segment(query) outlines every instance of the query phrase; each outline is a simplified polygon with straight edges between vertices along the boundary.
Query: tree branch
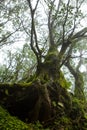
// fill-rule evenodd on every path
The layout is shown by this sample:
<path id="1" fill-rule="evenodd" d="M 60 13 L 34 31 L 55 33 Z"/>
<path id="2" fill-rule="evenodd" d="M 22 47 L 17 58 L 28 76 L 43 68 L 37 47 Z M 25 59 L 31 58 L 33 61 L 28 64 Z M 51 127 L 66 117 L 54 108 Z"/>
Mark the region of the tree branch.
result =
<path id="1" fill-rule="evenodd" d="M 18 31 L 20 27 L 19 28 L 15 30 L 15 31 L 11 33 L 7 36 L 2 38 L 0 41 L 0 43 L 1 45 L 0 46 L 3 46 L 5 44 L 1 44 L 2 42 L 4 42 L 11 36 L 16 32 Z"/>
<path id="2" fill-rule="evenodd" d="M 67 10 L 65 18 L 63 25 L 63 42 L 64 44 L 65 36 L 65 26 L 67 21 L 68 15 L 68 10 L 70 2 L 70 0 L 68 0 L 67 6 Z"/>
<path id="3" fill-rule="evenodd" d="M 31 44 L 30 42 L 31 48 L 35 54 L 37 58 L 38 64 L 40 62 L 41 58 L 41 52 L 38 45 L 37 35 L 35 25 L 34 18 L 35 12 L 37 8 L 39 1 L 40 0 L 37 0 L 34 10 L 32 7 L 31 1 L 29 0 L 27 0 L 29 4 L 31 15 Z M 34 46 L 34 39 L 35 41 L 36 46 Z"/>
<path id="4" fill-rule="evenodd" d="M 76 42 L 82 39 L 83 38 L 87 38 L 87 34 L 86 36 L 87 31 L 87 27 L 84 28 L 71 37 L 72 42 L 73 41 L 77 41 Z"/>
<path id="5" fill-rule="evenodd" d="M 49 33 L 50 45 L 54 45 L 54 41 L 53 32 L 53 27 L 52 14 L 54 4 L 55 0 L 54 0 L 50 2 L 50 6 L 49 10 L 50 8 L 49 12 L 48 21 L 48 25 Z"/>

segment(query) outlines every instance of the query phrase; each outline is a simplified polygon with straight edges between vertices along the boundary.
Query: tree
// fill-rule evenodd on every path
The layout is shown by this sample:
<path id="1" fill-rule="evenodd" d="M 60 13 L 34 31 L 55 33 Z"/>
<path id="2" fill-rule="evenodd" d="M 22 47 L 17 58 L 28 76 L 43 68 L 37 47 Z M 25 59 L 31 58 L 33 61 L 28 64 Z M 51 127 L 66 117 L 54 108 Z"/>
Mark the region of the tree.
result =
<path id="1" fill-rule="evenodd" d="M 20 17 L 19 18 L 21 25 L 20 29 L 24 29 L 25 32 L 28 36 L 30 38 L 29 41 L 31 49 L 36 57 L 37 62 L 37 66 L 35 75 L 31 78 L 29 83 L 25 85 L 21 84 L 13 84 L 11 89 L 9 84 L 4 85 L 4 89 L 2 83 L 0 92 L 1 98 L 1 104 L 5 106 L 10 112 L 11 114 L 16 115 L 23 120 L 24 120 L 33 121 L 39 120 L 42 122 L 47 122 L 47 124 L 55 119 L 65 116 L 69 117 L 73 120 L 77 120 L 76 121 L 77 124 L 81 122 L 84 116 L 84 114 L 83 110 L 77 102 L 77 99 L 76 101 L 72 101 L 72 97 L 70 95 L 67 91 L 67 89 L 69 85 L 64 76 L 61 70 L 62 66 L 66 65 L 75 78 L 76 82 L 75 95 L 78 99 L 84 99 L 83 90 L 83 83 L 81 84 L 80 88 L 80 94 L 82 94 L 80 98 L 79 97 L 78 90 L 79 92 L 78 85 L 81 83 L 76 79 L 80 79 L 83 80 L 82 76 L 79 70 L 79 66 L 80 64 L 77 65 L 76 71 L 72 67 L 70 63 L 71 58 L 73 53 L 72 52 L 76 47 L 75 45 L 84 38 L 86 38 L 87 37 L 86 32 L 87 34 L 87 27 L 80 29 L 81 19 L 85 18 L 81 10 L 81 6 L 86 1 L 82 0 L 82 1 L 77 0 L 73 2 L 69 0 L 65 1 L 59 0 L 60 1 L 52 0 L 48 0 L 50 1 L 44 0 L 43 2 L 46 8 L 46 16 L 45 16 L 47 21 L 46 25 L 41 25 L 41 20 L 38 20 L 38 12 L 42 2 L 39 0 L 37 0 L 35 4 L 34 1 L 28 0 L 27 1 L 27 5 L 28 3 L 27 10 L 29 6 L 29 25 L 30 25 L 28 30 L 27 27 L 29 27 L 25 25 L 25 21 L 22 21 L 22 16 Z M 45 30 L 46 28 L 46 34 L 42 35 Z M 44 31 L 40 32 L 43 28 L 45 28 Z M 18 75 L 17 71 L 16 73 L 16 77 Z M 73 104 L 77 106 L 72 107 Z M 75 118 L 72 116 L 76 114 Z M 12 91 L 14 91 L 14 94 L 12 94 Z M 72 121 L 72 124 L 74 124 L 74 121 Z M 16 94 L 16 98 L 14 98 L 15 96 Z M 5 100 L 4 102 L 4 98 L 5 96 Z M 79 110 L 76 109 L 79 108 Z M 18 70 L 19 72 L 19 67 Z M 80 126 L 82 125 L 81 123 Z M 79 129 L 79 124 L 78 127 Z M 42 42 L 41 41 L 42 38 Z"/>
<path id="2" fill-rule="evenodd" d="M 35 12 L 37 8 L 39 2 L 38 0 L 34 9 L 32 6 L 32 2 L 30 1 L 28 1 L 30 9 L 31 15 L 31 44 L 30 44 L 32 49 L 35 54 L 37 58 L 38 64 L 37 74 L 41 76 L 41 75 L 45 75 L 42 77 L 46 77 L 48 70 L 48 77 L 54 80 L 55 79 L 57 78 L 58 80 L 58 76 L 60 76 L 59 72 L 61 68 L 68 59 L 69 61 L 71 48 L 73 49 L 79 40 L 80 40 L 85 37 L 86 37 L 87 28 L 83 28 L 83 29 L 77 32 L 75 32 L 76 28 L 80 26 L 79 25 L 80 19 L 84 17 L 80 9 L 81 6 L 83 2 L 76 1 L 75 4 L 72 5 L 72 2 L 69 0 L 68 1 L 68 2 L 59 1 L 58 4 L 57 8 L 55 2 L 55 0 L 53 1 L 45 1 L 47 5 L 48 9 L 48 19 L 49 43 L 48 52 L 45 57 L 44 60 L 44 62 L 42 62 L 43 54 L 42 56 L 41 51 L 39 47 L 38 42 L 36 30 L 35 22 L 34 15 L 35 17 Z M 61 31 L 61 37 L 58 37 L 58 33 L 60 33 Z M 57 48 L 60 47 L 61 46 L 59 53 Z M 62 29 L 60 29 L 57 31 L 56 28 L 57 30 L 60 26 Z M 62 20 L 61 15 L 65 15 L 64 16 Z M 47 68 L 47 71 L 45 66 L 49 66 Z M 57 33 L 57 38 L 56 36 L 55 32 L 56 33 Z M 69 19 L 72 17 L 74 19 Z M 35 47 L 34 45 L 33 41 L 34 43 L 35 41 Z M 69 31 L 69 27 L 71 28 Z M 52 64 L 56 63 L 55 64 L 55 65 Z M 44 70 L 44 72 L 41 71 Z M 46 75 L 45 73 L 46 70 Z M 43 73 L 45 74 L 42 74 Z M 75 78 L 75 75 L 74 76 Z"/>

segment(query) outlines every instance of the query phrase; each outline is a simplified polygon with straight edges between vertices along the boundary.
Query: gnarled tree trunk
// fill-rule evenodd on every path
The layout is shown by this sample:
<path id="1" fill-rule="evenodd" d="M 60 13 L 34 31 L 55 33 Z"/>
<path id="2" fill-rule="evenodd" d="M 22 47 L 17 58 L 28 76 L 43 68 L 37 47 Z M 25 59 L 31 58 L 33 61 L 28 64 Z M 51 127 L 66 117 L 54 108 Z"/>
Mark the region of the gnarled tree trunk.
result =
<path id="1" fill-rule="evenodd" d="M 38 65 L 35 79 L 34 80 L 26 84 L 11 84 L 13 85 L 5 84 L 1 84 L 0 87 L 0 104 L 7 108 L 8 111 L 13 115 L 17 116 L 21 119 L 25 121 L 38 121 L 36 120 L 44 121 L 44 122 L 51 119 L 51 118 L 55 117 L 57 112 L 60 107 L 62 107 L 64 113 L 65 112 L 67 115 L 71 109 L 71 99 L 69 94 L 66 89 L 67 87 L 67 82 L 64 77 L 62 73 L 59 69 L 58 57 L 58 53 L 56 48 L 50 48 L 44 62 Z M 56 105 L 53 104 L 55 103 Z M 60 112 L 59 113 L 60 115 Z"/>

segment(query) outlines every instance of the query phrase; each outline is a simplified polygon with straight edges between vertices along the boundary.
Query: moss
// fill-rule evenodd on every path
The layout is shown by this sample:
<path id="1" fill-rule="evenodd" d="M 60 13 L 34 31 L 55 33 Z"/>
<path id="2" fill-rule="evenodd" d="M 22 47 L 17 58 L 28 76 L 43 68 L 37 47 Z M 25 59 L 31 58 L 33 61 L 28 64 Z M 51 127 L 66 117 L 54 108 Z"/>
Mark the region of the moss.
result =
<path id="1" fill-rule="evenodd" d="M 46 55 L 46 60 L 48 60 L 48 61 L 57 56 L 57 52 L 55 51 L 53 52 L 49 52 L 47 56 Z"/>
<path id="2" fill-rule="evenodd" d="M 17 84 L 20 86 L 24 88 L 24 87 L 28 87 L 32 85 L 32 82 L 27 82 L 29 83 L 23 83 Z"/>
<path id="3" fill-rule="evenodd" d="M 66 130 L 70 130 L 72 125 L 71 121 L 69 117 L 64 116 L 60 119 L 60 123 L 64 128 Z"/>
<path id="4" fill-rule="evenodd" d="M 71 83 L 66 80 L 62 72 L 63 71 L 60 71 L 60 75 L 58 81 L 58 82 L 61 86 L 62 87 L 68 89 L 70 88 L 71 84 Z"/>
<path id="5" fill-rule="evenodd" d="M 49 63 L 51 65 L 50 63 L 53 63 L 54 62 L 55 64 L 54 60 L 57 61 L 58 57 L 58 51 L 56 47 L 57 46 L 54 46 L 50 47 L 45 59 L 45 63 Z"/>
<path id="6" fill-rule="evenodd" d="M 76 99 L 78 98 L 73 97 L 72 102 L 72 110 L 70 116 L 72 122 L 73 130 L 79 130 L 77 129 L 82 130 L 86 130 L 87 128 L 87 119 L 85 115 L 84 106 L 84 101 L 80 100 Z"/>
<path id="7" fill-rule="evenodd" d="M 27 124 L 23 122 L 17 118 L 16 117 L 12 117 L 7 111 L 8 110 L 3 109 L 0 105 L 0 130 L 50 130 L 47 128 L 48 129 L 44 129 L 42 125 L 41 125 L 39 121 L 35 122 L 37 123 L 31 124 L 33 123 Z"/>
<path id="8" fill-rule="evenodd" d="M 54 126 L 55 130 L 58 130 L 56 129 L 61 130 L 73 130 L 72 127 L 72 123 L 70 118 L 64 115 L 65 116 L 59 117 L 54 121 Z"/>
<path id="9" fill-rule="evenodd" d="M 1 83 L 0 85 L 1 89 L 3 87 L 4 88 L 17 87 L 15 86 L 22 87 L 28 87 L 32 85 L 32 82 L 27 82 L 29 83 L 12 83 L 14 84 L 10 83 Z M 6 91 L 6 93 L 7 93 L 7 92 Z"/>
<path id="10" fill-rule="evenodd" d="M 75 97 L 80 100 L 84 100 L 85 101 L 84 87 L 84 83 L 83 74 L 79 71 L 77 71 L 75 75 L 75 87 L 74 94 L 75 92 Z"/>
<path id="11" fill-rule="evenodd" d="M 10 115 L 6 110 L 1 107 L 0 108 L 0 129 L 3 130 L 29 130 L 29 129 L 28 125 L 24 123 L 15 117 L 10 116 Z"/>
<path id="12" fill-rule="evenodd" d="M 84 102 L 82 102 L 82 101 L 77 99 L 77 98 L 74 97 L 72 101 L 72 111 L 71 116 L 72 114 L 71 118 L 75 120 L 76 118 L 76 120 L 80 120 L 82 118 L 80 117 L 84 117 L 85 113 L 84 108 Z"/>
<path id="13" fill-rule="evenodd" d="M 38 121 L 36 121 L 33 125 L 32 123 L 28 125 L 32 128 L 34 128 L 31 130 L 51 130 L 48 128 L 43 128 L 43 125 Z M 30 129 L 29 128 L 29 130 L 30 130 Z"/>

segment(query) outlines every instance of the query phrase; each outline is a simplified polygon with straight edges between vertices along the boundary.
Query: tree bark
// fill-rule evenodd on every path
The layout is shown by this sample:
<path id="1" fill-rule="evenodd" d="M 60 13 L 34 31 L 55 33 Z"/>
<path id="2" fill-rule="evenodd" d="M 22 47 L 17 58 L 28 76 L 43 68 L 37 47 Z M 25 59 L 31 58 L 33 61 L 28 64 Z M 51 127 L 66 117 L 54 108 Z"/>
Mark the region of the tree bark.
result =
<path id="1" fill-rule="evenodd" d="M 73 76 L 74 76 L 75 80 L 75 85 L 74 94 L 76 98 L 80 100 L 85 101 L 84 88 L 84 81 L 83 77 L 81 73 L 78 69 L 74 70 L 72 66 L 71 66 L 69 62 L 67 62 L 66 65 L 70 71 Z"/>

